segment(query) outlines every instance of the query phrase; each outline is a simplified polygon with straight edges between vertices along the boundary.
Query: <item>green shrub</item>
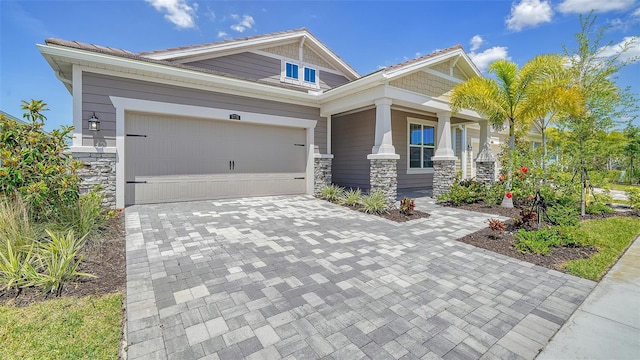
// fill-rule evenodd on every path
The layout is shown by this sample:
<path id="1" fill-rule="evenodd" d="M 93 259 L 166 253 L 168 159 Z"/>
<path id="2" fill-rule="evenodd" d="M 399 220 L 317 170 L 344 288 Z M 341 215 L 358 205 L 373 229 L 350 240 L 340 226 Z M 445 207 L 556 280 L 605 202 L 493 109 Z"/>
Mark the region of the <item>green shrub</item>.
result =
<path id="1" fill-rule="evenodd" d="M 65 232 L 72 229 L 79 238 L 85 238 L 88 240 L 94 240 L 96 237 L 105 226 L 108 215 L 106 211 L 101 205 L 102 199 L 102 195 L 97 191 L 93 191 L 86 194 L 81 195 L 76 204 L 65 208 L 57 219 L 49 223 L 47 227 L 58 232 Z"/>
<path id="2" fill-rule="evenodd" d="M 2 253 L 6 243 L 18 248 L 31 245 L 38 237 L 38 231 L 32 221 L 26 205 L 20 197 L 11 197 L 13 198 L 0 197 L 0 253 Z"/>
<path id="3" fill-rule="evenodd" d="M 4 245 L 4 249 L 0 253 L 0 290 L 6 290 L 16 289 L 24 286 L 28 283 L 25 278 L 25 274 L 32 259 L 32 252 L 33 246 L 23 246 L 21 247 L 13 246 L 9 240 Z"/>
<path id="4" fill-rule="evenodd" d="M 357 189 L 350 189 L 345 192 L 344 192 L 343 196 L 340 201 L 340 204 L 350 206 L 355 206 L 359 204 L 362 198 L 362 193 L 360 189 L 359 188 Z"/>
<path id="5" fill-rule="evenodd" d="M 74 128 L 64 126 L 59 130 L 53 130 L 50 134 L 43 131 L 45 116 L 41 113 L 46 110 L 46 104 L 41 101 L 32 100 L 31 102 L 23 101 L 22 109 L 26 111 L 24 117 L 30 121 L 25 124 L 0 116 L 0 126 L 2 130 L 0 134 L 0 195 L 12 196 L 16 193 L 21 195 L 31 211 L 31 215 L 37 220 L 45 220 L 59 215 L 63 208 L 74 205 L 78 199 L 80 179 L 76 172 L 80 164 L 65 152 L 72 137 L 71 133 Z"/>
<path id="6" fill-rule="evenodd" d="M 625 192 L 629 200 L 629 203 L 632 208 L 636 210 L 640 209 L 640 190 L 634 188 L 630 188 Z"/>
<path id="7" fill-rule="evenodd" d="M 471 179 L 460 180 L 456 179 L 450 188 L 448 192 L 438 197 L 438 201 L 445 201 L 450 202 L 453 206 L 458 206 L 464 203 L 474 203 L 482 201 L 485 197 L 486 190 L 484 184 L 475 180 Z"/>
<path id="8" fill-rule="evenodd" d="M 559 204 L 557 204 L 552 206 L 547 209 L 547 215 L 548 219 L 552 225 L 565 226 L 577 226 L 579 222 L 579 215 L 578 210 L 574 207 L 570 206 L 566 206 Z"/>
<path id="9" fill-rule="evenodd" d="M 586 233 L 573 226 L 559 226 L 561 227 L 545 228 L 538 230 L 529 231 L 521 229 L 514 235 L 517 241 L 513 244 L 518 251 L 525 253 L 532 253 L 545 255 L 554 247 L 570 247 L 583 246 L 589 244 L 590 240 Z"/>
<path id="10" fill-rule="evenodd" d="M 339 200 L 344 191 L 344 189 L 343 188 L 333 184 L 324 187 L 320 190 L 321 194 L 321 198 L 332 202 L 335 202 Z"/>
<path id="11" fill-rule="evenodd" d="M 370 193 L 362 198 L 363 211 L 366 213 L 379 214 L 387 211 L 388 205 L 387 201 L 386 194 L 381 191 L 376 191 L 371 193 Z"/>
<path id="12" fill-rule="evenodd" d="M 502 182 L 499 182 L 485 188 L 485 194 L 483 199 L 484 203 L 490 206 L 500 204 L 503 199 L 506 190 Z"/>
<path id="13" fill-rule="evenodd" d="M 28 285 L 42 287 L 46 294 L 53 293 L 59 296 L 64 285 L 78 277 L 95 277 L 90 274 L 79 272 L 78 268 L 82 260 L 80 253 L 84 243 L 84 239 L 75 237 L 73 230 L 69 230 L 66 234 L 61 235 L 57 235 L 47 230 L 50 240 L 39 243 L 37 248 L 35 260 L 32 265 L 27 267 L 26 277 Z"/>
<path id="14" fill-rule="evenodd" d="M 616 211 L 604 203 L 600 202 L 595 202 L 590 204 L 585 209 L 587 214 L 592 214 L 599 215 L 613 213 Z"/>

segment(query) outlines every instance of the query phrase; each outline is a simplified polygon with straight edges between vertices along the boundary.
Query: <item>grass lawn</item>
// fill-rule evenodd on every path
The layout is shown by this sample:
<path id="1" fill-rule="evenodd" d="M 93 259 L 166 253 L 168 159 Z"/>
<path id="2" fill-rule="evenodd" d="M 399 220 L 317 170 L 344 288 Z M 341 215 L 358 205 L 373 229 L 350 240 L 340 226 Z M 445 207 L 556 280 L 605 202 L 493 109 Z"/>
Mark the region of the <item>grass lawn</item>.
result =
<path id="1" fill-rule="evenodd" d="M 597 281 L 612 267 L 620 256 L 630 244 L 640 233 L 640 218 L 634 217 L 614 217 L 610 218 L 585 221 L 579 225 L 584 230 L 590 235 L 593 240 L 593 245 L 599 249 L 598 253 L 588 259 L 573 260 L 566 263 L 565 268 L 572 274 L 585 278 Z"/>
<path id="2" fill-rule="evenodd" d="M 606 186 L 613 190 L 627 191 L 627 190 L 631 189 L 635 189 L 640 190 L 640 185 L 616 184 L 618 183 L 610 183 L 606 185 Z"/>
<path id="3" fill-rule="evenodd" d="M 32 304 L 26 307 L 0 306 L 0 359 L 118 359 L 118 350 L 121 339 L 121 328 L 123 316 L 121 292 L 98 297 L 90 296 L 79 298 L 68 297 L 49 300 Z"/>

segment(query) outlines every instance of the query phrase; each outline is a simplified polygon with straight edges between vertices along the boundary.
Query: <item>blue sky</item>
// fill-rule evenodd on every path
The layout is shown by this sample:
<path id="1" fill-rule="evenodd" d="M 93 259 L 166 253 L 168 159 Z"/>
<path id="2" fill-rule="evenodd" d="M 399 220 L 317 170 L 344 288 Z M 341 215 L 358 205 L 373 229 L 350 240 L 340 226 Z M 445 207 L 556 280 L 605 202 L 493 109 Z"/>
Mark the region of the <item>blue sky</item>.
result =
<path id="1" fill-rule="evenodd" d="M 616 52 L 616 44 L 640 35 L 640 0 L 595 0 L 437 1 L 259 1 L 126 0 L 116 1 L 14 1 L 0 0 L 0 109 L 21 118 L 20 99 L 43 99 L 49 107 L 46 129 L 50 130 L 64 124 L 72 124 L 72 98 L 35 47 L 49 37 L 86 42 L 137 52 L 203 43 L 305 27 L 362 74 L 460 43 L 482 70 L 495 59 L 507 58 L 521 65 L 539 53 L 562 52 L 563 44 L 572 49 L 575 45 L 574 34 L 579 31 L 579 14 L 595 8 L 599 25 L 611 25 L 604 39 L 614 45 L 606 50 L 610 53 Z M 618 83 L 624 87 L 629 86 L 640 99 L 640 61 L 626 67 L 619 75 Z M 640 56 L 640 38 L 627 55 Z"/>

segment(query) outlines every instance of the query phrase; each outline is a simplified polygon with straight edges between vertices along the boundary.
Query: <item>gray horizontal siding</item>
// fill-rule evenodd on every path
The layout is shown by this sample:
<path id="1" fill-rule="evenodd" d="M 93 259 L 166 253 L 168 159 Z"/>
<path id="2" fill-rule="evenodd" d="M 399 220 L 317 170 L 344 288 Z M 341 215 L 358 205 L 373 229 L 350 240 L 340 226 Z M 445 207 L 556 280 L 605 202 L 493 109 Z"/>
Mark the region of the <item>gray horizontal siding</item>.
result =
<path id="1" fill-rule="evenodd" d="M 327 72 L 320 70 L 319 74 L 320 88 L 323 89 L 328 89 L 333 88 L 348 82 L 350 80 L 342 75 Z"/>
<path id="2" fill-rule="evenodd" d="M 248 79 L 257 80 L 263 80 L 267 82 L 280 83 L 281 60 L 257 54 L 245 52 L 247 53 L 242 53 L 193 62 L 185 63 L 188 65 L 216 71 L 237 76 Z"/>
<path id="3" fill-rule="evenodd" d="M 334 156 L 332 164 L 332 180 L 335 184 L 346 187 L 360 188 L 366 190 L 370 188 L 369 179 L 369 161 L 366 156 L 371 153 L 372 146 L 374 145 L 375 125 L 375 110 L 373 109 L 357 113 L 343 116 L 332 117 L 332 152 Z"/>
<path id="4" fill-rule="evenodd" d="M 437 118 L 432 118 L 420 115 L 392 109 L 392 135 L 393 143 L 397 154 L 401 155 L 397 163 L 398 185 L 398 189 L 421 188 L 432 188 L 433 184 L 433 174 L 407 174 L 408 160 L 407 149 L 408 151 L 408 140 L 407 117 L 415 118 L 433 121 L 437 122 Z"/>
<path id="5" fill-rule="evenodd" d="M 115 146 L 115 110 L 108 96 L 113 96 L 163 102 L 250 112 L 314 120 L 318 121 L 315 130 L 315 144 L 319 146 L 322 153 L 326 152 L 326 118 L 320 117 L 318 108 L 244 97 L 240 96 L 163 84 L 130 79 L 99 74 L 83 72 L 83 103 L 82 107 L 83 131 L 83 146 Z M 88 131 L 88 119 L 95 111 L 100 121 L 101 131 L 94 133 Z"/>

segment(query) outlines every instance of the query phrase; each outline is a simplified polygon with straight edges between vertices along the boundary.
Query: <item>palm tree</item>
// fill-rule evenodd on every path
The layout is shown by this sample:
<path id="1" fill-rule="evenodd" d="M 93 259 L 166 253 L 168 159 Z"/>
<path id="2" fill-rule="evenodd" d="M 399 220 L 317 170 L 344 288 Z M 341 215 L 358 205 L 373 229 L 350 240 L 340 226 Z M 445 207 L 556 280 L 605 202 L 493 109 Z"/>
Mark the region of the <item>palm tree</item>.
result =
<path id="1" fill-rule="evenodd" d="M 509 160 L 508 169 L 510 174 L 513 169 L 513 158 L 512 153 L 515 148 L 515 139 L 516 127 L 528 130 L 533 120 L 554 109 L 545 107 L 545 103 L 551 106 L 554 102 L 544 100 L 553 94 L 560 94 L 559 89 L 567 86 L 560 80 L 566 77 L 557 73 L 564 71 L 562 57 L 558 55 L 540 55 L 527 62 L 520 70 L 514 62 L 503 60 L 497 60 L 489 66 L 488 72 L 496 78 L 476 77 L 454 87 L 452 91 L 451 106 L 454 113 L 464 108 L 473 110 L 487 118 L 494 128 L 501 128 L 507 121 L 509 126 Z M 505 196 L 502 206 L 512 206 Z M 509 177 L 507 188 L 511 188 L 511 181 Z"/>

